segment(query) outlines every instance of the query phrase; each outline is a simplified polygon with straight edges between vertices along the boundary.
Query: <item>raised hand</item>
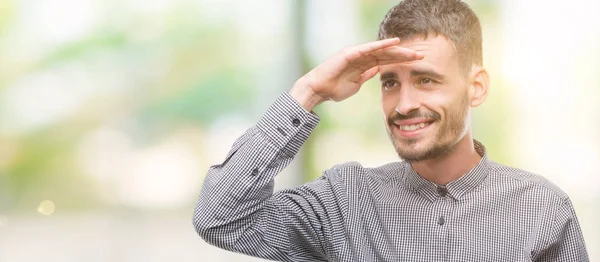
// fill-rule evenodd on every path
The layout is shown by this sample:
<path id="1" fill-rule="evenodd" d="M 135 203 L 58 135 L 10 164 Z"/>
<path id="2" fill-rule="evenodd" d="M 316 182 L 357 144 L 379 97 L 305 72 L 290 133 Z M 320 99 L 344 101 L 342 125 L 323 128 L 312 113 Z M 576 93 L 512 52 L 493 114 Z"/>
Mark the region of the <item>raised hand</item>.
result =
<path id="1" fill-rule="evenodd" d="M 345 99 L 357 93 L 363 83 L 375 76 L 379 70 L 378 66 L 389 64 L 407 62 L 415 60 L 422 59 L 423 55 L 413 50 L 396 46 L 401 41 L 397 38 L 391 38 L 346 48 L 334 55 L 330 58 L 322 63 L 298 80 L 290 91 L 290 94 L 306 109 L 310 111 L 315 106 L 327 100 L 340 101 Z"/>

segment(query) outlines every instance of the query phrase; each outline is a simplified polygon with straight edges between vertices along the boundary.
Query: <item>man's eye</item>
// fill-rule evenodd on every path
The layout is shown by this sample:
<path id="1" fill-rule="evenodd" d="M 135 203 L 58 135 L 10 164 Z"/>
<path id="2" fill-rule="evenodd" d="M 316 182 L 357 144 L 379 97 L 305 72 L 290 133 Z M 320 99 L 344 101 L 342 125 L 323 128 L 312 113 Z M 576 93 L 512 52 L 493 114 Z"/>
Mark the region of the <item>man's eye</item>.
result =
<path id="1" fill-rule="evenodd" d="M 382 87 L 386 90 L 388 90 L 396 87 L 397 85 L 398 87 L 398 82 L 395 80 L 386 80 L 382 82 Z"/>
<path id="2" fill-rule="evenodd" d="M 429 78 L 422 78 L 421 80 L 420 78 L 419 84 L 423 85 L 432 84 L 435 82 L 435 81 Z"/>

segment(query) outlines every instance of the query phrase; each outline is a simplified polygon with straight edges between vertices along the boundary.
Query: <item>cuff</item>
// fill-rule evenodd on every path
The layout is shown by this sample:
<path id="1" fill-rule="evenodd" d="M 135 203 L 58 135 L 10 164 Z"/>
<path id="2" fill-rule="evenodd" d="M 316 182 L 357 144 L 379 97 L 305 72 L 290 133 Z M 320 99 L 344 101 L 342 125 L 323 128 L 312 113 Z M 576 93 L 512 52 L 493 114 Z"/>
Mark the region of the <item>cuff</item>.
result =
<path id="1" fill-rule="evenodd" d="M 286 92 L 280 95 L 264 114 L 257 124 L 258 130 L 267 137 L 269 141 L 289 155 L 294 156 L 307 139 L 319 122 L 319 117 L 312 113 L 308 112 L 293 98 Z"/>

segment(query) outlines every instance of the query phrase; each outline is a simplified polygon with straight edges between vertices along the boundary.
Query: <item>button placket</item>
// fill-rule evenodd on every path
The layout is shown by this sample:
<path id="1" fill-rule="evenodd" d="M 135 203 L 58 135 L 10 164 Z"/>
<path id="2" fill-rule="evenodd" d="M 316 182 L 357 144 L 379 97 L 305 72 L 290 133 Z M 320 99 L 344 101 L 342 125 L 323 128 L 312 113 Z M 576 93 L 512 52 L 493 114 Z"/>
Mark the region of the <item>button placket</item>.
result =
<path id="1" fill-rule="evenodd" d="M 439 226 L 443 226 L 447 224 L 448 223 L 448 219 L 450 219 L 452 204 L 452 200 L 451 198 L 447 196 L 447 190 L 445 190 L 444 196 L 439 198 L 438 201 L 440 205 L 440 210 L 438 219 L 437 223 Z"/>
<path id="2" fill-rule="evenodd" d="M 436 196 L 434 203 L 434 211 L 431 223 L 433 230 L 435 238 L 435 242 L 434 246 L 439 252 L 438 256 L 442 258 L 446 256 L 445 251 L 446 250 L 450 240 L 449 236 L 451 228 L 449 224 L 451 222 L 452 210 L 451 210 L 453 205 L 452 198 L 448 195 L 448 191 L 445 187 L 441 187 L 437 186 L 431 193 Z"/>
<path id="3" fill-rule="evenodd" d="M 447 201 L 450 197 L 441 197 L 436 193 L 436 189 L 432 189 L 431 193 L 436 197 L 434 201 L 433 209 L 431 220 L 431 225 L 433 232 L 432 232 L 435 239 L 433 246 L 436 250 L 439 250 L 439 258 L 444 257 L 443 253 L 446 249 L 449 234 L 448 219 L 450 203 Z"/>

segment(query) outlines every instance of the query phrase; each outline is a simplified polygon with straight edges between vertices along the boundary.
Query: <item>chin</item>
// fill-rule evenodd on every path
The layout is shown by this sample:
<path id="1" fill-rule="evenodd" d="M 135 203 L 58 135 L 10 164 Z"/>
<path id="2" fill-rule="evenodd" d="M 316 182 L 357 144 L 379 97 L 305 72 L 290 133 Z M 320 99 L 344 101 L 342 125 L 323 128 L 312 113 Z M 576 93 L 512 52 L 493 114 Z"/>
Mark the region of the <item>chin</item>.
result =
<path id="1" fill-rule="evenodd" d="M 402 139 L 404 140 L 396 140 L 395 147 L 397 153 L 399 157 L 405 160 L 411 160 L 420 159 L 427 155 L 428 151 L 430 150 L 429 146 L 422 145 L 425 141 L 421 139 L 412 139 L 408 140 Z"/>
<path id="2" fill-rule="evenodd" d="M 406 161 L 412 162 L 416 162 L 428 159 L 427 156 L 428 155 L 427 152 L 417 151 L 408 152 L 404 150 L 397 150 L 397 153 L 400 158 Z"/>
<path id="3" fill-rule="evenodd" d="M 433 139 L 427 136 L 411 138 L 398 138 L 396 135 L 394 138 L 396 147 L 398 152 L 400 148 L 407 149 L 402 151 L 409 151 L 417 153 L 420 152 L 426 152 L 430 147 L 431 149 L 436 142 L 431 140 Z"/>
<path id="4" fill-rule="evenodd" d="M 447 154 L 452 150 L 453 146 L 449 144 L 437 143 L 440 141 L 427 141 L 422 138 L 420 139 L 415 139 L 414 141 L 410 141 L 402 140 L 403 141 L 396 140 L 395 143 L 397 153 L 400 158 L 410 162 L 417 162 L 432 159 L 434 159 Z"/>

